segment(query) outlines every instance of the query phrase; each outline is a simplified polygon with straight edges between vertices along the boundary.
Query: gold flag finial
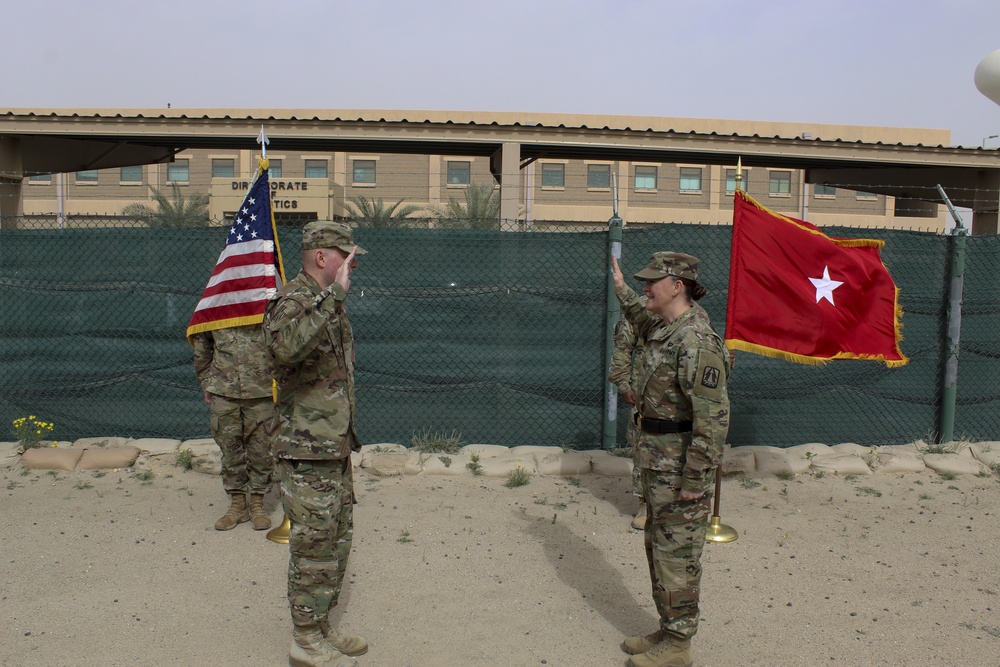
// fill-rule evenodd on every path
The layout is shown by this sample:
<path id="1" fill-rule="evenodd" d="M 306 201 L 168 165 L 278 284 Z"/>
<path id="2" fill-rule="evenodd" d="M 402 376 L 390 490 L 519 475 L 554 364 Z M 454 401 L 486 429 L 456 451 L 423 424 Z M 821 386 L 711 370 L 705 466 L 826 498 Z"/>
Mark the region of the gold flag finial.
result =
<path id="1" fill-rule="evenodd" d="M 735 190 L 742 191 L 741 182 L 742 184 L 742 168 L 741 157 L 738 157 L 738 161 L 736 169 L 735 180 Z"/>

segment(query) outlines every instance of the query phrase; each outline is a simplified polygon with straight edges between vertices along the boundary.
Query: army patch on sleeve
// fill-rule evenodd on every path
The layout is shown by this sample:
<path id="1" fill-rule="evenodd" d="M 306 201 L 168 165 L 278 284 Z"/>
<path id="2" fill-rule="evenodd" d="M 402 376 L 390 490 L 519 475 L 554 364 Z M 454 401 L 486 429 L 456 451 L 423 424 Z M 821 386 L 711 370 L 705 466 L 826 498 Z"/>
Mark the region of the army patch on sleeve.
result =
<path id="1" fill-rule="evenodd" d="M 723 400 L 725 381 L 724 371 L 725 367 L 723 359 L 715 352 L 703 349 L 698 351 L 697 362 L 697 368 L 694 380 L 693 394 L 700 397 L 715 401 Z"/>
<path id="2" fill-rule="evenodd" d="M 710 366 L 704 368 L 701 380 L 701 384 L 706 387 L 713 389 L 717 388 L 720 376 L 720 369 Z"/>

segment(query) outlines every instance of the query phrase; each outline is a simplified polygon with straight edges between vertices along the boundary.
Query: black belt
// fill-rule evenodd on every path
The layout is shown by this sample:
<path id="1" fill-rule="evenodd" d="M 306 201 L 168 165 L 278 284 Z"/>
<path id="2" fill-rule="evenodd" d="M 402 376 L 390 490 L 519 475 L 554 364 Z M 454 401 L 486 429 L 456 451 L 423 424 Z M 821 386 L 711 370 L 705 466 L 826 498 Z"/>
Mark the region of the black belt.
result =
<path id="1" fill-rule="evenodd" d="M 656 434 L 677 433 L 686 433 L 692 430 L 693 425 L 691 420 L 680 421 L 660 419 L 641 416 L 636 412 L 635 421 L 640 430 L 650 433 Z"/>

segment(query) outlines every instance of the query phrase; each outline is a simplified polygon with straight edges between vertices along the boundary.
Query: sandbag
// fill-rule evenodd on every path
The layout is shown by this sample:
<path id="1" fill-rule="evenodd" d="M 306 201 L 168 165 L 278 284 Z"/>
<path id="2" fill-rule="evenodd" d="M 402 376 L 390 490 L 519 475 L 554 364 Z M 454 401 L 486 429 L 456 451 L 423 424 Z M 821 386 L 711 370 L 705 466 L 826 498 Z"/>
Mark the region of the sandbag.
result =
<path id="1" fill-rule="evenodd" d="M 975 458 L 987 466 L 992 467 L 1000 465 L 1000 442 L 994 441 L 973 444 L 970 449 Z"/>
<path id="2" fill-rule="evenodd" d="M 97 448 L 89 448 L 85 450 L 77 465 L 79 470 L 92 470 L 125 468 L 131 466 L 139 456 L 140 450 L 134 446 L 118 446 L 120 447 Z"/>
<path id="3" fill-rule="evenodd" d="M 603 456 L 591 456 L 591 474 L 607 476 L 622 477 L 631 476 L 633 465 L 631 457 L 627 458 L 611 455 Z"/>
<path id="4" fill-rule="evenodd" d="M 422 468 L 424 474 L 430 474 L 452 476 L 462 475 L 471 473 L 466 465 L 471 462 L 471 456 L 467 454 L 433 454 L 424 457 Z"/>
<path id="5" fill-rule="evenodd" d="M 505 477 L 512 471 L 519 467 L 523 467 L 528 474 L 537 474 L 537 466 L 534 457 L 525 457 L 508 455 L 494 458 L 484 458 L 480 460 L 480 464 L 483 470 L 483 475 L 490 477 Z"/>
<path id="6" fill-rule="evenodd" d="M 977 475 L 986 468 L 983 464 L 974 458 L 953 454 L 925 454 L 923 458 L 925 465 L 940 474 L 968 474 Z"/>
<path id="7" fill-rule="evenodd" d="M 811 463 L 812 468 L 817 471 L 821 471 L 844 475 L 868 475 L 872 474 L 872 470 L 861 456 L 850 454 L 832 454 L 830 455 L 814 458 Z"/>
<path id="8" fill-rule="evenodd" d="M 23 451 L 23 447 L 20 442 L 2 442 L 0 445 L 0 470 L 4 470 L 13 468 L 19 466 L 21 461 L 21 455 Z"/>
<path id="9" fill-rule="evenodd" d="M 141 451 L 153 456 L 165 454 L 174 454 L 180 447 L 181 441 L 177 439 L 153 438 L 142 438 L 131 441 L 129 444 L 140 449 Z"/>
<path id="10" fill-rule="evenodd" d="M 722 464 L 722 475 L 753 475 L 756 471 L 756 464 L 754 452 L 746 447 L 733 447 L 726 450 L 723 455 Z"/>
<path id="11" fill-rule="evenodd" d="M 563 452 L 556 448 L 557 452 L 552 452 L 541 455 L 536 454 L 538 472 L 542 475 L 552 475 L 573 476 L 591 473 L 592 458 L 585 453 L 576 451 Z"/>
<path id="12" fill-rule="evenodd" d="M 26 450 L 21 458 L 21 464 L 25 467 L 31 469 L 74 471 L 85 450 L 77 448 L 50 448 L 35 448 Z"/>
<path id="13" fill-rule="evenodd" d="M 96 448 L 119 447 L 131 444 L 131 439 L 126 437 L 90 437 L 79 439 L 73 442 L 73 447 L 85 449 L 91 448 Z"/>
<path id="14" fill-rule="evenodd" d="M 459 454 L 479 455 L 481 459 L 493 458 L 508 455 L 510 452 L 510 448 L 505 446 L 485 444 L 471 444 L 463 447 L 459 450 Z"/>

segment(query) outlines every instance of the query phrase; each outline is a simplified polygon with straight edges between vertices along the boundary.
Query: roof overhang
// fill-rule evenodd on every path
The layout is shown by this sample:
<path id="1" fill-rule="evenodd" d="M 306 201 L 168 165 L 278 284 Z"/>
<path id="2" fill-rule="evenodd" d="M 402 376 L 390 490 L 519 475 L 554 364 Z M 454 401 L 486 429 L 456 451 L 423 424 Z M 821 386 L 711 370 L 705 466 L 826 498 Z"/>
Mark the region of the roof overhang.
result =
<path id="1" fill-rule="evenodd" d="M 523 122 L 527 113 L 513 120 L 510 114 L 497 114 L 505 122 L 483 121 L 483 114 L 396 111 L 389 118 L 363 113 L 351 118 L 335 111 L 187 110 L 58 110 L 0 109 L 0 137 L 19 138 L 24 174 L 72 171 L 170 161 L 175 153 L 187 148 L 254 149 L 261 126 L 265 128 L 273 150 L 296 151 L 424 154 L 454 156 L 491 156 L 505 144 L 518 143 L 522 165 L 540 158 L 725 165 L 735 165 L 739 158 L 746 167 L 805 169 L 807 181 L 853 185 L 870 192 L 939 201 L 934 185 L 940 183 L 955 190 L 954 204 L 972 205 L 975 187 L 984 172 L 1000 170 L 1000 150 L 946 146 L 735 134 L 655 128 L 635 128 L 619 121 L 614 127 Z M 537 115 L 548 122 L 560 117 Z"/>

